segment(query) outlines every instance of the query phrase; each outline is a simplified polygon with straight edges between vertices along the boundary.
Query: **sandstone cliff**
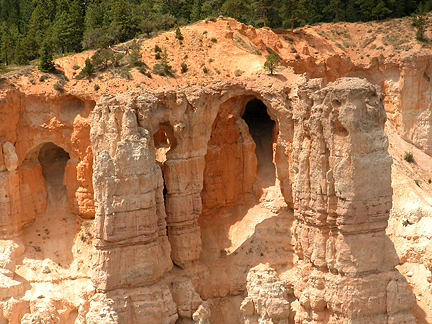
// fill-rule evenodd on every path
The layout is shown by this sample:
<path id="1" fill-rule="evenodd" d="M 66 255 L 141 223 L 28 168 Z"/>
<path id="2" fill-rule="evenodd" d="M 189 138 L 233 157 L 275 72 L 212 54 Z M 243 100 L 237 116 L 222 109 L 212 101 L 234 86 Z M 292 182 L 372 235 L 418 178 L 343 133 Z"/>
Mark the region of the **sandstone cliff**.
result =
<path id="1" fill-rule="evenodd" d="M 60 79 L 30 69 L 1 79 L 0 130 L 0 215 L 2 240 L 0 246 L 0 322 L 19 323 L 346 323 L 431 323 L 430 271 L 432 267 L 430 245 L 432 139 L 429 80 L 431 50 L 408 39 L 413 30 L 405 19 L 380 23 L 325 25 L 290 31 L 257 30 L 226 18 L 181 28 L 185 39 L 180 44 L 172 31 L 141 42 L 142 58 L 149 65 L 155 64 L 153 49 L 156 44 L 169 48 L 173 77 L 146 76 L 132 69 L 132 81 L 123 81 L 108 70 L 89 80 L 74 80 L 72 65 L 82 65 L 89 52 L 58 59 L 57 65 L 70 80 L 60 92 L 52 87 Z M 265 76 L 260 69 L 268 53 L 277 53 L 283 66 L 276 76 Z M 397 45 L 384 34 L 399 24 L 408 29 Z M 176 68 L 186 61 L 190 69 L 183 75 Z M 413 152 L 415 163 L 404 161 L 405 152 Z"/>

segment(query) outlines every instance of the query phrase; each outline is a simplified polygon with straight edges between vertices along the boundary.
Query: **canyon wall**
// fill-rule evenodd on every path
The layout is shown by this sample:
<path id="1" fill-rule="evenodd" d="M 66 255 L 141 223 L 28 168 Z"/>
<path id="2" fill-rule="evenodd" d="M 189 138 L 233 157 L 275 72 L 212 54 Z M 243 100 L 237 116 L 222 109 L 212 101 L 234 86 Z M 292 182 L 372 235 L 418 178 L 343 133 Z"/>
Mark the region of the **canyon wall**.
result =
<path id="1" fill-rule="evenodd" d="M 147 293 L 137 291 L 138 287 L 164 287 L 173 277 L 172 266 L 180 267 L 196 287 L 189 290 L 207 299 L 217 297 L 205 288 L 213 269 L 199 258 L 208 251 L 202 249 L 202 240 L 198 220 L 203 210 L 208 211 L 201 216 L 209 220 L 221 214 L 212 210 L 253 199 L 257 167 L 254 145 L 242 116 L 246 102 L 256 98 L 262 101 L 275 124 L 273 148 L 277 179 L 287 206 L 293 206 L 295 219 L 292 229 L 295 241 L 294 251 L 298 260 L 293 267 L 280 275 L 291 288 L 291 297 L 286 293 L 286 305 L 291 299 L 295 323 L 325 322 L 334 323 L 411 323 L 413 319 L 409 311 L 413 306 L 414 300 L 402 275 L 395 269 L 398 259 L 392 244 L 385 234 L 392 196 L 390 177 L 391 158 L 387 151 L 388 143 L 384 130 L 385 114 L 379 89 L 362 79 L 346 78 L 324 86 L 322 79 L 315 79 L 301 85 L 297 91 L 275 82 L 270 90 L 260 82 L 217 82 L 202 88 L 166 89 L 101 97 L 91 115 L 91 141 L 95 159 L 94 180 L 96 211 L 96 237 L 93 282 L 98 292 L 116 300 L 125 294 L 125 289 L 132 289 L 130 315 L 125 314 L 119 301 L 114 308 L 127 323 L 133 315 L 138 321 L 151 318 L 140 309 L 150 301 Z M 171 323 L 175 320 L 168 306 L 153 316 L 153 322 L 163 319 Z M 288 320 L 289 310 L 278 315 L 278 324 Z M 252 303 L 263 319 L 269 316 L 256 303 Z M 172 291 L 166 295 L 168 305 L 176 299 Z M 194 311 L 198 309 L 201 300 L 198 296 Z M 234 173 L 228 177 L 224 173 L 225 168 Z M 246 292 L 244 281 L 240 292 Z M 248 323 L 255 323 L 252 316 Z"/>
<path id="2" fill-rule="evenodd" d="M 39 160 L 40 151 L 44 144 L 51 143 L 64 150 L 69 156 L 65 169 L 65 185 L 71 211 L 83 217 L 90 218 L 94 217 L 92 179 L 92 154 L 89 139 L 90 127 L 86 118 L 94 105 L 94 101 L 84 101 L 78 98 L 67 95 L 47 101 L 43 96 L 26 96 L 17 91 L 10 91 L 2 100 L 0 139 L 2 147 L 2 153 L 0 157 L 1 187 L 2 192 L 0 208 L 1 222 L 0 227 L 3 237 L 7 238 L 17 236 L 22 228 L 33 222 L 46 208 L 47 192 L 42 166 Z M 55 153 L 51 158 L 51 164 L 56 160 Z"/>
<path id="3" fill-rule="evenodd" d="M 430 202 L 428 196 L 430 172 L 418 173 L 418 167 L 429 171 L 431 149 L 430 78 L 429 53 L 419 51 L 398 57 L 375 54 L 363 62 L 349 45 L 344 51 L 323 36 L 326 26 L 287 31 L 256 30 L 226 17 L 212 23 L 204 22 L 181 29 L 185 39 L 181 45 L 171 32 L 148 39 L 142 48 L 145 61 L 151 65 L 156 44 L 173 49 L 170 65 L 188 61 L 189 72 L 162 78 L 153 73 L 152 79 L 132 69 L 133 81 L 127 82 L 101 71 L 96 78 L 74 80 L 62 91 L 52 90 L 56 77 L 37 83 L 38 72 L 8 88 L 1 93 L 0 166 L 0 323 L 28 323 L 40 320 L 70 324 L 109 323 L 291 323 L 415 323 L 410 311 L 416 303 L 403 277 L 395 268 L 399 259 L 385 231 L 392 206 L 391 167 L 395 202 L 389 231 L 402 261 L 426 266 L 419 281 L 423 294 L 430 289 L 425 279 L 430 272 Z M 258 72 L 269 52 L 276 52 L 286 69 L 271 77 Z M 71 80 L 73 63 L 83 64 L 89 53 L 57 60 Z M 403 161 L 403 153 L 413 149 L 416 162 L 411 166 Z M 386 132 L 392 136 L 393 168 L 384 127 L 387 112 Z M 344 30 L 332 27 L 332 37 L 344 37 Z M 399 170 L 410 170 L 410 178 L 401 182 Z M 257 120 L 248 119 L 248 111 L 259 116 Z M 0 87 L 10 82 L 0 78 Z M 204 62 L 209 72 L 201 73 Z"/>

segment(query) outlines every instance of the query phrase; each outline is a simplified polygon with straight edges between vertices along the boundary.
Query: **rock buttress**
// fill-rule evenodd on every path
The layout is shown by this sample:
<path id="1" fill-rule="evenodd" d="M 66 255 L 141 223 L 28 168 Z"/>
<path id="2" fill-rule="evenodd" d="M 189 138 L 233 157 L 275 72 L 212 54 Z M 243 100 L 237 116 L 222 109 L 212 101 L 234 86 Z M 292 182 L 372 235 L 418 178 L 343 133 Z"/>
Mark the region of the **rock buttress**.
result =
<path id="1" fill-rule="evenodd" d="M 392 194 L 390 173 L 392 160 L 387 150 L 388 144 L 384 131 L 385 113 L 379 88 L 362 79 L 344 77 L 325 87 L 318 78 L 300 87 L 298 104 L 294 107 L 293 116 L 295 122 L 293 148 L 293 166 L 295 173 L 294 193 L 295 222 L 294 226 L 295 250 L 299 259 L 296 268 L 297 276 L 294 283 L 294 292 L 299 301 L 292 306 L 296 311 L 296 323 L 324 322 L 331 323 L 413 323 L 414 319 L 408 310 L 414 306 L 414 300 L 401 274 L 394 268 L 398 261 L 393 245 L 385 234 L 391 204 Z"/>

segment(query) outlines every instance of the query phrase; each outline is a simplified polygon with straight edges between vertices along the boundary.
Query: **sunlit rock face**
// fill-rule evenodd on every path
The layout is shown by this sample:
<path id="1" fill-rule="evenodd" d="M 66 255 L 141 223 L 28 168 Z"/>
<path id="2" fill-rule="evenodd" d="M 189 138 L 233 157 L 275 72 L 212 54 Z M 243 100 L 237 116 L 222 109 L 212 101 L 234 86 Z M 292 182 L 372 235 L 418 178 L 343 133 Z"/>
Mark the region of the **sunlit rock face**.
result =
<path id="1" fill-rule="evenodd" d="M 386 117 L 379 88 L 362 79 L 344 78 L 324 86 L 322 79 L 311 80 L 294 89 L 289 89 L 280 84 L 270 90 L 256 82 L 216 82 L 204 88 L 167 89 L 101 97 L 91 116 L 91 141 L 94 154 L 94 180 L 96 208 L 96 236 L 93 283 L 98 291 L 114 296 L 127 287 L 146 286 L 164 282 L 174 266 L 182 268 L 192 279 L 199 295 L 205 298 L 222 297 L 221 289 L 211 289 L 214 270 L 205 254 L 211 254 L 205 231 L 200 231 L 200 225 L 218 221 L 223 209 L 245 204 L 260 197 L 270 188 L 277 187 L 287 209 L 294 208 L 292 216 L 293 252 L 281 262 L 290 268 L 285 272 L 286 288 L 274 303 L 268 306 L 278 323 L 288 323 L 289 318 L 297 323 L 321 322 L 348 323 L 359 321 L 410 322 L 412 318 L 409 312 L 414 302 L 404 279 L 394 267 L 399 262 L 393 246 L 385 234 L 392 196 L 390 173 L 392 160 L 387 150 L 388 144 L 384 128 Z M 252 279 L 246 291 L 246 278 L 237 273 L 248 270 L 237 263 L 217 285 L 246 295 L 259 288 L 261 281 Z M 248 323 L 270 317 L 251 295 L 240 307 Z M 264 110 L 261 133 L 254 130 L 254 123 L 246 113 L 250 106 L 256 115 L 261 105 Z M 273 178 L 265 161 L 265 140 L 267 132 Z M 131 303 L 132 310 L 138 307 L 139 294 L 135 294 Z M 197 311 L 200 297 L 191 311 Z M 294 311 L 289 313 L 289 302 Z M 271 122 L 265 122 L 266 113 Z M 204 267 L 202 275 L 196 274 Z"/>

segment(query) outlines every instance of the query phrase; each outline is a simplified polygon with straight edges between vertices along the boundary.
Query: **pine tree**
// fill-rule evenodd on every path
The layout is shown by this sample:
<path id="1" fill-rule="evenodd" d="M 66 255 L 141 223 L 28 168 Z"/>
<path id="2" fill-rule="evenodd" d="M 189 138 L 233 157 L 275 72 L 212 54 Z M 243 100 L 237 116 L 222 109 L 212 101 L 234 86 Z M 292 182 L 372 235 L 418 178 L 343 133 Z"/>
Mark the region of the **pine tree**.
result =
<path id="1" fill-rule="evenodd" d="M 81 76 L 86 77 L 90 77 L 94 72 L 94 68 L 92 63 L 90 59 L 88 57 L 85 61 L 85 65 L 81 72 L 80 73 Z"/>
<path id="2" fill-rule="evenodd" d="M 343 7 L 343 2 L 340 0 L 330 0 L 328 5 L 323 9 L 323 13 L 328 16 L 332 17 L 331 20 L 335 22 L 338 22 L 342 20 L 346 20 L 342 13 L 344 12 Z"/>
<path id="3" fill-rule="evenodd" d="M 56 48 L 62 52 L 62 53 L 81 50 L 81 43 L 83 35 L 84 25 L 83 14 L 83 10 L 78 0 L 61 0 L 59 3 L 58 9 L 51 33 L 51 39 Z"/>
<path id="4" fill-rule="evenodd" d="M 12 53 L 11 48 L 11 39 L 8 27 L 6 22 L 2 22 L 1 24 L 0 22 L 0 62 L 5 63 L 5 65 L 9 65 L 9 64 L 11 60 Z"/>
<path id="5" fill-rule="evenodd" d="M 52 48 L 49 42 L 48 41 L 44 41 L 43 45 L 42 43 L 40 58 L 39 70 L 46 73 L 51 73 L 55 71 L 55 68 L 52 55 Z"/>
<path id="6" fill-rule="evenodd" d="M 302 24 L 305 20 L 306 14 L 306 10 L 304 5 L 305 1 L 303 0 L 284 0 L 282 6 L 282 10 L 281 8 L 282 13 L 285 18 L 283 22 L 284 26 L 289 26 L 291 30 L 293 30 L 296 23 Z"/>
<path id="7" fill-rule="evenodd" d="M 371 14 L 374 18 L 378 20 L 388 16 L 391 14 L 391 10 L 388 8 L 386 6 L 384 2 L 385 1 L 380 0 L 373 9 L 372 8 Z"/>
<path id="8" fill-rule="evenodd" d="M 46 13 L 41 4 L 38 4 L 33 11 L 31 15 L 29 23 L 27 27 L 27 33 L 25 38 L 25 42 L 28 52 L 29 58 L 33 59 L 39 56 L 40 48 L 40 44 L 42 44 L 46 36 L 46 32 L 50 24 L 50 22 Z"/>
<path id="9" fill-rule="evenodd" d="M 242 16 L 246 14 L 250 14 L 249 11 L 249 7 L 247 1 L 243 0 L 228 0 L 223 3 L 223 4 L 221 8 L 224 15 L 227 16 L 235 18 L 237 20 L 243 20 Z"/>
<path id="10" fill-rule="evenodd" d="M 273 75 L 279 65 L 279 61 L 277 57 L 273 54 L 269 54 L 267 57 L 266 61 L 264 64 L 264 69 L 269 72 L 270 72 L 271 75 Z"/>
<path id="11" fill-rule="evenodd" d="M 194 0 L 191 12 L 190 19 L 191 22 L 195 22 L 200 20 L 203 18 L 202 15 L 201 10 L 202 4 L 202 0 Z"/>
<path id="12" fill-rule="evenodd" d="M 415 14 L 412 15 L 412 25 L 417 28 L 416 37 L 417 40 L 421 42 L 425 42 L 428 40 L 427 39 L 424 34 L 427 23 L 427 19 L 426 19 L 424 10 L 422 4 L 420 4 Z"/>

